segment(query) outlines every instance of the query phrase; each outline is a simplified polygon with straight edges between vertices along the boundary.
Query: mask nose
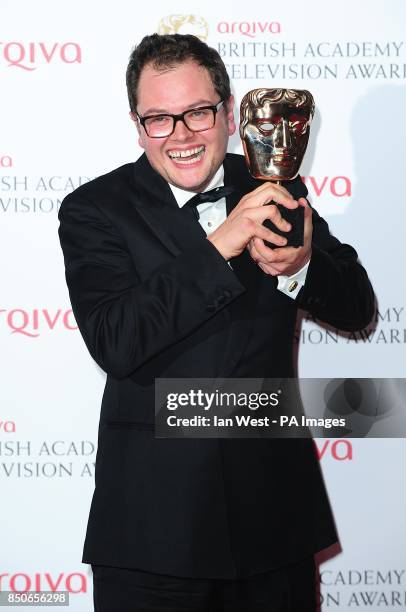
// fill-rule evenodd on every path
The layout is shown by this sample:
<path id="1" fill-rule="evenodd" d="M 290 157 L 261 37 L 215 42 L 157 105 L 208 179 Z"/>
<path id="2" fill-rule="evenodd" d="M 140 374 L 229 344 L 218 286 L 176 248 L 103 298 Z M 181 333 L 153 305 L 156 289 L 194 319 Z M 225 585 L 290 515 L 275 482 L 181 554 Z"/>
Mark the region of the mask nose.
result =
<path id="1" fill-rule="evenodd" d="M 286 149 L 290 148 L 291 144 L 291 136 L 289 127 L 289 123 L 284 117 L 278 124 L 275 130 L 274 143 L 275 148 L 282 148 Z"/>

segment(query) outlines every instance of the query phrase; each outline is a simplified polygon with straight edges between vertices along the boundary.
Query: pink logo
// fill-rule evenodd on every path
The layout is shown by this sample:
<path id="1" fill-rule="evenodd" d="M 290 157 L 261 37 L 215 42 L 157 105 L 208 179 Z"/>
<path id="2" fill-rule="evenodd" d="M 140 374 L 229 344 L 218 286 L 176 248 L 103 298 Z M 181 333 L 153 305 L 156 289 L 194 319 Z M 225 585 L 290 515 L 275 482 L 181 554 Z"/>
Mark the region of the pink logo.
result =
<path id="1" fill-rule="evenodd" d="M 33 71 L 41 64 L 48 64 L 58 62 L 69 64 L 82 63 L 82 53 L 80 45 L 74 42 L 57 43 L 33 42 L 25 43 L 14 41 L 9 42 L 0 42 L 0 58 L 5 62 L 8 67 L 16 67 L 28 71 Z"/>
<path id="2" fill-rule="evenodd" d="M 64 591 L 71 593 L 87 593 L 87 578 L 85 574 L 81 572 L 69 573 L 71 574 L 60 573 L 54 577 L 49 573 L 37 573 L 30 575 L 22 572 L 13 574 L 6 573 L 0 574 L 0 591 L 26 592 L 31 590 L 36 591 L 49 591 L 56 592 L 57 590 Z"/>
<path id="3" fill-rule="evenodd" d="M 4 421 L 0 420 L 0 434 L 1 432 L 8 433 L 15 433 L 16 429 L 15 422 L 13 421 Z"/>
<path id="4" fill-rule="evenodd" d="M 328 456 L 337 461 L 353 461 L 353 453 L 352 444 L 350 440 L 345 440 L 337 439 L 332 442 L 329 440 L 325 440 L 321 443 L 322 442 L 313 441 L 315 446 L 318 458 L 321 460 L 326 456 Z"/>
<path id="5" fill-rule="evenodd" d="M 0 155 L 0 168 L 9 168 L 13 166 L 13 164 L 11 156 L 7 155 Z"/>
<path id="6" fill-rule="evenodd" d="M 279 34 L 281 31 L 281 25 L 278 21 L 250 22 L 246 21 L 238 22 L 232 22 L 222 21 L 217 24 L 217 32 L 221 34 L 238 34 L 250 37 L 255 38 L 257 34 Z"/>
<path id="7" fill-rule="evenodd" d="M 325 192 L 335 197 L 343 197 L 345 196 L 350 197 L 352 194 L 352 188 L 351 179 L 346 176 L 336 176 L 332 177 L 326 176 L 319 178 L 312 176 L 302 177 L 303 181 L 311 192 L 312 190 L 317 197 L 322 196 Z"/>
<path id="8" fill-rule="evenodd" d="M 43 309 L 34 309 L 31 311 L 17 308 L 8 311 L 4 309 L 0 309 L 0 316 L 6 323 L 12 334 L 21 334 L 33 338 L 38 337 L 42 331 L 54 330 L 59 328 L 63 328 L 70 331 L 78 329 L 71 309 L 64 311 L 61 309 L 51 312 L 47 308 Z"/>

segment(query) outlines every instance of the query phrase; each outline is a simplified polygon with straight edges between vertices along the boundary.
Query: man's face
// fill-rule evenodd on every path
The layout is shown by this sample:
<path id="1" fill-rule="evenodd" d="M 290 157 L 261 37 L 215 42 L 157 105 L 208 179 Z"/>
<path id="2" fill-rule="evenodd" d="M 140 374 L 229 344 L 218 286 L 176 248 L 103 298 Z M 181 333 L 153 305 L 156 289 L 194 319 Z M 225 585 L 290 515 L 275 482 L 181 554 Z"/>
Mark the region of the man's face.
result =
<path id="1" fill-rule="evenodd" d="M 268 180 L 289 180 L 294 178 L 298 173 L 307 145 L 309 136 L 311 116 L 310 106 L 297 107 L 294 103 L 282 100 L 278 102 L 265 101 L 261 106 L 251 109 L 250 113 L 251 119 L 243 129 L 242 137 L 244 150 L 252 175 L 257 178 Z"/>
<path id="2" fill-rule="evenodd" d="M 150 164 L 168 182 L 182 189 L 192 191 L 202 191 L 208 184 L 222 163 L 225 156 L 229 137 L 236 129 L 233 117 L 233 99 L 231 98 L 228 107 L 222 106 L 217 113 L 214 126 L 210 129 L 200 132 L 191 132 L 182 121 L 177 121 L 174 132 L 169 137 L 159 138 L 152 138 L 147 135 L 144 128 L 136 121 L 139 136 L 139 145 L 144 148 Z M 213 85 L 208 71 L 194 62 L 188 61 L 160 72 L 148 64 L 142 71 L 138 86 L 138 99 L 137 112 L 141 117 L 165 113 L 178 114 L 190 109 L 219 104 L 220 98 Z"/>

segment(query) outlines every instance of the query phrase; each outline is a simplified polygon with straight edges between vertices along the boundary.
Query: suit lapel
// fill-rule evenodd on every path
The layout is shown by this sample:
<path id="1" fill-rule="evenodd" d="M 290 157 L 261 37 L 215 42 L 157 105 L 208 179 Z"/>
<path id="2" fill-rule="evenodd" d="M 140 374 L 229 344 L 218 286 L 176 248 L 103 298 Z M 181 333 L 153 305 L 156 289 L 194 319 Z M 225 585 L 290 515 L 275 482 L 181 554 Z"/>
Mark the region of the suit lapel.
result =
<path id="1" fill-rule="evenodd" d="M 199 223 L 192 215 L 186 214 L 179 207 L 168 184 L 150 165 L 144 153 L 135 165 L 135 172 L 137 177 L 135 199 L 137 210 L 152 231 L 173 255 L 177 256 L 186 248 L 194 248 L 202 238 L 202 229 Z"/>

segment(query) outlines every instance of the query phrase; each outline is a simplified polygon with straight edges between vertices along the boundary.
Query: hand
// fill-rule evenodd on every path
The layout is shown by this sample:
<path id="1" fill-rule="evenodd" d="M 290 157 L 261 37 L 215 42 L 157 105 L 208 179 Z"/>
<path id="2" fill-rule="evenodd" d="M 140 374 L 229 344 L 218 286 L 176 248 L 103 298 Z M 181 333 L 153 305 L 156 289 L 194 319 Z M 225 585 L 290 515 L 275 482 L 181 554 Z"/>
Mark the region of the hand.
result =
<path id="1" fill-rule="evenodd" d="M 253 259 L 265 273 L 273 276 L 282 275 L 291 276 L 298 272 L 311 258 L 312 230 L 312 212 L 310 207 L 305 198 L 300 198 L 298 202 L 304 209 L 304 242 L 303 246 L 298 248 L 292 247 L 284 247 L 272 249 L 265 246 L 263 238 L 257 235 L 251 238 L 247 246 L 251 256 Z M 277 241 L 272 240 L 275 245 Z"/>
<path id="2" fill-rule="evenodd" d="M 269 219 L 282 231 L 290 231 L 291 225 L 283 219 L 277 207 L 273 205 L 263 206 L 272 201 L 291 209 L 298 208 L 298 203 L 284 187 L 267 182 L 243 197 L 224 222 L 213 232 L 206 237 L 208 238 L 226 260 L 230 259 L 240 254 L 252 239 L 256 236 L 262 243 L 266 240 L 282 248 L 287 242 L 286 238 L 278 235 L 262 225 L 264 219 Z"/>

